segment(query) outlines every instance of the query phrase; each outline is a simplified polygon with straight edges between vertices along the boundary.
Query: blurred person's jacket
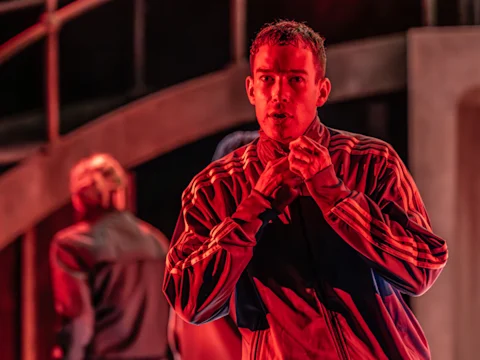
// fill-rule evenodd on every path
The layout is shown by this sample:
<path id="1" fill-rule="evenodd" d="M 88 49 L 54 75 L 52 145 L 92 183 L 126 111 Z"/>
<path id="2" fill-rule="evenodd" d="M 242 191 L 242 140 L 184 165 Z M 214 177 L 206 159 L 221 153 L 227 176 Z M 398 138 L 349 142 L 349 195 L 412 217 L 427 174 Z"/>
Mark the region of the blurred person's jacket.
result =
<path id="1" fill-rule="evenodd" d="M 51 262 L 56 312 L 60 315 L 62 323 L 58 333 L 58 344 L 53 356 L 71 360 L 82 359 L 149 359 L 154 360 L 167 359 L 168 348 L 167 331 L 169 309 L 161 287 L 168 241 L 162 233 L 138 219 L 129 211 L 111 211 L 94 222 L 80 222 L 56 234 L 51 247 Z"/>

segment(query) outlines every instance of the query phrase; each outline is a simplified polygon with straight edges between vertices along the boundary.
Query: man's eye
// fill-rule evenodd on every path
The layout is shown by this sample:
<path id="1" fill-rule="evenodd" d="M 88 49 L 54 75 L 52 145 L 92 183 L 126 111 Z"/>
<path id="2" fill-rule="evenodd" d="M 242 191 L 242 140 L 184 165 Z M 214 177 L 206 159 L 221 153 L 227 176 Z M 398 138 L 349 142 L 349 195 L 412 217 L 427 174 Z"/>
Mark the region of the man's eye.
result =
<path id="1" fill-rule="evenodd" d="M 268 75 L 262 75 L 260 79 L 265 82 L 273 82 L 273 80 L 274 80 L 272 76 Z"/>
<path id="2" fill-rule="evenodd" d="M 299 76 L 295 76 L 293 77 L 289 80 L 293 83 L 300 83 L 304 81 L 305 80 L 301 77 Z"/>

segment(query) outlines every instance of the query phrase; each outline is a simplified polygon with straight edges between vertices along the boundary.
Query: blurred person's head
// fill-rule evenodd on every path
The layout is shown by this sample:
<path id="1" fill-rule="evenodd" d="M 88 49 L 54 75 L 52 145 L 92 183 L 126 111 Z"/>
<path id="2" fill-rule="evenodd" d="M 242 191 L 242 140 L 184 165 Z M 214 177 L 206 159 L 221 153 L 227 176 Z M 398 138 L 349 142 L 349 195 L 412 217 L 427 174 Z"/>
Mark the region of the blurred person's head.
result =
<path id="1" fill-rule="evenodd" d="M 91 156 L 81 160 L 73 167 L 70 173 L 70 191 L 74 208 L 80 218 L 87 219 L 95 218 L 107 212 L 118 210 L 125 210 L 126 204 L 126 197 L 127 177 L 125 171 L 116 159 L 109 155 L 100 153 Z"/>
<path id="2" fill-rule="evenodd" d="M 251 104 L 255 106 L 256 116 L 261 128 L 267 136 L 282 143 L 287 144 L 302 135 L 317 115 L 317 107 L 323 106 L 327 100 L 331 89 L 331 85 L 329 79 L 325 77 L 326 65 L 326 56 L 323 38 L 307 25 L 293 21 L 280 21 L 264 26 L 253 41 L 250 51 L 250 59 L 251 75 L 247 77 L 246 84 L 247 94 Z"/>
<path id="3" fill-rule="evenodd" d="M 256 139 L 259 135 L 258 130 L 246 131 L 240 131 L 240 130 L 229 134 L 226 136 L 218 143 L 213 156 L 212 161 L 218 160 L 219 159 Z"/>

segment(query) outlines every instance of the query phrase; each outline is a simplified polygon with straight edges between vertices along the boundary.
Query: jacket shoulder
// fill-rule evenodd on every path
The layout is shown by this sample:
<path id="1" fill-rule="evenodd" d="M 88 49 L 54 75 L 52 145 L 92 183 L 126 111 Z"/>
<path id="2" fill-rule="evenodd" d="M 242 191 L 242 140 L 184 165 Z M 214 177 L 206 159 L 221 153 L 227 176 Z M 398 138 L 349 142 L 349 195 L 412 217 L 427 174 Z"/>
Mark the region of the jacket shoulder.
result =
<path id="1" fill-rule="evenodd" d="M 329 128 L 330 134 L 329 150 L 331 153 L 339 151 L 345 151 L 353 155 L 371 155 L 380 160 L 387 160 L 393 158 L 399 158 L 396 152 L 390 144 L 380 139 L 373 137 L 351 132 Z"/>
<path id="2" fill-rule="evenodd" d="M 256 141 L 241 147 L 223 157 L 218 160 L 212 162 L 193 178 L 183 193 L 182 198 L 182 202 L 190 201 L 192 197 L 196 198 L 199 194 L 222 184 L 233 185 L 234 182 L 244 177 L 246 168 L 253 163 L 260 161 L 257 154 L 257 148 Z"/>
<path id="3" fill-rule="evenodd" d="M 92 240 L 91 235 L 91 227 L 88 223 L 84 222 L 80 222 L 68 227 L 61 230 L 56 233 L 53 239 L 53 243 L 59 245 L 73 245 L 77 243 L 80 244 L 91 245 Z"/>

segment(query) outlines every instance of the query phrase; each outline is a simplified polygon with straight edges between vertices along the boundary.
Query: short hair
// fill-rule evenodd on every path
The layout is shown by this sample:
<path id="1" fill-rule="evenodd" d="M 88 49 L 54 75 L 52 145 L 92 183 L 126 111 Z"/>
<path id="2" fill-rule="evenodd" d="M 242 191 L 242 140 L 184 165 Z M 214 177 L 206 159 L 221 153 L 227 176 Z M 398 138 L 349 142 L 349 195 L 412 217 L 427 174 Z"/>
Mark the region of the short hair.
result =
<path id="1" fill-rule="evenodd" d="M 128 181 L 128 179 L 125 171 L 118 161 L 109 154 L 101 153 L 96 153 L 77 162 L 70 172 L 70 191 L 75 208 L 81 209 L 85 211 L 89 208 L 117 209 L 121 210 L 124 206 L 123 192 L 125 191 Z"/>
<path id="2" fill-rule="evenodd" d="M 303 23 L 285 20 L 280 20 L 275 22 L 264 25 L 256 36 L 250 48 L 250 67 L 253 75 L 253 65 L 255 57 L 258 52 L 260 47 L 264 45 L 289 45 L 298 46 L 302 43 L 310 48 L 314 56 L 314 60 L 317 71 L 317 80 L 321 79 L 325 77 L 326 67 L 326 52 L 324 44 L 325 39 L 317 33 L 310 27 Z"/>

